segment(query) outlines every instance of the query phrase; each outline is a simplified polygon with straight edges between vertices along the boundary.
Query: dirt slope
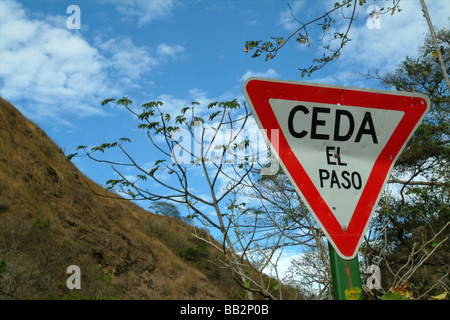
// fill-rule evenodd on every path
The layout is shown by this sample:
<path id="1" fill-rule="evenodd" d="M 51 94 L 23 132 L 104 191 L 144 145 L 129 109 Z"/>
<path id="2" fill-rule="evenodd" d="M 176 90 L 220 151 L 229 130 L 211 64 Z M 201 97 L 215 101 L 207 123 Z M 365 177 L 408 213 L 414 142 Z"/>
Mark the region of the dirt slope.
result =
<path id="1" fill-rule="evenodd" d="M 103 299 L 107 298 L 130 299 L 219 299 L 236 298 L 237 289 L 227 272 L 216 268 L 205 260 L 214 259 L 212 249 L 205 250 L 191 235 L 194 228 L 180 221 L 150 213 L 129 202 L 96 196 L 87 186 L 85 180 L 97 192 L 107 195 L 107 192 L 87 178 L 70 162 L 66 160 L 62 150 L 37 126 L 27 119 L 12 105 L 0 98 L 0 299 Z M 67 269 L 71 265 L 78 265 L 81 271 L 81 290 L 69 290 L 66 285 Z M 194 251 L 199 257 L 189 257 Z"/>

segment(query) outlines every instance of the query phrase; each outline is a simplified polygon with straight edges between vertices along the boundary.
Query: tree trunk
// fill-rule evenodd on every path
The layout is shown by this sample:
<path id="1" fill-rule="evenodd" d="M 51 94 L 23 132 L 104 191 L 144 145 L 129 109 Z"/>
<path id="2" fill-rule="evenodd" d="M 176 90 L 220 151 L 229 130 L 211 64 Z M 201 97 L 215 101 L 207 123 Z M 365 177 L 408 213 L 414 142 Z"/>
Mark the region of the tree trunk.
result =
<path id="1" fill-rule="evenodd" d="M 428 26 L 430 30 L 431 37 L 435 47 L 437 56 L 442 70 L 443 76 L 446 82 L 447 86 L 450 92 L 450 82 L 445 64 L 442 55 L 433 25 L 432 24 L 427 8 L 424 0 L 420 0 L 424 14 L 424 16 L 428 24 Z"/>

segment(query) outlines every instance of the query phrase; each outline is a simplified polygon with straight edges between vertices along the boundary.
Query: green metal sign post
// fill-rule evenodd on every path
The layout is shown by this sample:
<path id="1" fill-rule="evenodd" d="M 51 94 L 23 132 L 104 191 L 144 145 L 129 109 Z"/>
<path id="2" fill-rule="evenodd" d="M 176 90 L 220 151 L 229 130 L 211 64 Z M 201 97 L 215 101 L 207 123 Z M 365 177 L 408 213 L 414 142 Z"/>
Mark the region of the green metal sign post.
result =
<path id="1" fill-rule="evenodd" d="M 338 255 L 332 245 L 329 243 L 330 264 L 332 277 L 332 284 L 334 300 L 363 300 L 362 288 L 360 270 L 357 256 L 351 260 L 344 260 Z"/>

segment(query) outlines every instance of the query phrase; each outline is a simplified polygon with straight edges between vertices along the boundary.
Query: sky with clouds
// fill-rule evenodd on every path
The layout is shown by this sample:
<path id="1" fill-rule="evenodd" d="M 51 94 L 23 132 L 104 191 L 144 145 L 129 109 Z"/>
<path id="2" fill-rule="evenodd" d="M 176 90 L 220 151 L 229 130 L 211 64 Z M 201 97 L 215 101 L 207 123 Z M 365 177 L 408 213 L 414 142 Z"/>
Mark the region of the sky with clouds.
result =
<path id="1" fill-rule="evenodd" d="M 309 77 L 301 79 L 299 69 L 311 65 L 312 59 L 322 57 L 324 41 L 320 42 L 321 31 L 311 25 L 312 45 L 308 47 L 289 42 L 275 59 L 265 62 L 263 57 L 255 59 L 243 51 L 247 40 L 267 40 L 272 36 L 287 36 L 298 27 L 285 0 L 88 0 L 0 0 L 0 95 L 15 105 L 21 112 L 47 132 L 66 154 L 73 153 L 78 145 L 94 145 L 124 137 L 132 138 L 139 133 L 136 129 L 137 123 L 126 111 L 111 107 L 101 107 L 101 100 L 127 96 L 138 106 L 148 101 L 159 100 L 164 102 L 166 112 L 173 113 L 197 100 L 204 106 L 213 101 L 238 99 L 243 102 L 242 83 L 252 76 L 360 87 L 381 88 L 378 83 L 360 76 L 367 71 L 391 72 L 407 56 L 414 57 L 428 30 L 418 0 L 401 0 L 401 13 L 381 15 L 381 29 L 367 29 L 368 7 L 390 5 L 392 1 L 368 1 L 357 9 L 357 17 L 349 34 L 352 40 L 343 50 L 339 59 Z M 290 3 L 294 16 L 303 22 L 314 19 L 333 7 L 335 1 L 292 1 Z M 435 28 L 449 27 L 450 2 L 446 0 L 428 0 L 427 5 Z M 111 177 L 111 170 L 82 159 L 74 159 L 74 163 L 87 175 L 101 184 Z M 66 24 L 72 13 L 66 11 L 71 4 L 80 7 L 80 29 L 70 29 Z M 337 10 L 332 31 L 344 31 L 348 22 Z M 134 150 L 150 164 L 156 160 L 143 146 L 136 145 Z"/>

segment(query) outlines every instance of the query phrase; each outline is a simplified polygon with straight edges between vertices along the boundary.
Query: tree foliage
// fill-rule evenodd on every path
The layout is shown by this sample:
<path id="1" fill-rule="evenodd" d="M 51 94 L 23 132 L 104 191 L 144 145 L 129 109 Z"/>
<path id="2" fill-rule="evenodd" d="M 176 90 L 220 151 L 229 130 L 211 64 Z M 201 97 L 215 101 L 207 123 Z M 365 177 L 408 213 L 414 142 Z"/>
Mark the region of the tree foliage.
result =
<path id="1" fill-rule="evenodd" d="M 154 213 L 158 214 L 171 217 L 177 219 L 187 222 L 189 222 L 189 218 L 182 216 L 182 215 L 178 207 L 172 203 L 167 201 L 156 201 L 148 208 L 151 209 Z"/>
<path id="2" fill-rule="evenodd" d="M 393 287 L 408 283 L 409 288 L 416 298 L 432 294 L 439 295 L 443 290 L 448 292 L 449 287 L 450 255 L 449 231 L 450 227 L 450 169 L 450 150 L 449 146 L 450 122 L 449 93 L 430 36 L 421 48 L 419 58 L 407 57 L 393 73 L 369 75 L 380 80 L 383 85 L 401 91 L 425 93 L 432 102 L 431 108 L 423 123 L 418 129 L 399 158 L 393 171 L 390 183 L 396 186 L 396 191 L 388 194 L 381 201 L 378 215 L 373 225 L 372 233 L 378 235 L 376 241 L 367 242 L 366 257 L 368 263 L 380 263 L 384 278 L 391 282 Z M 447 64 L 450 60 L 450 30 L 441 30 L 437 33 L 441 52 Z"/>

